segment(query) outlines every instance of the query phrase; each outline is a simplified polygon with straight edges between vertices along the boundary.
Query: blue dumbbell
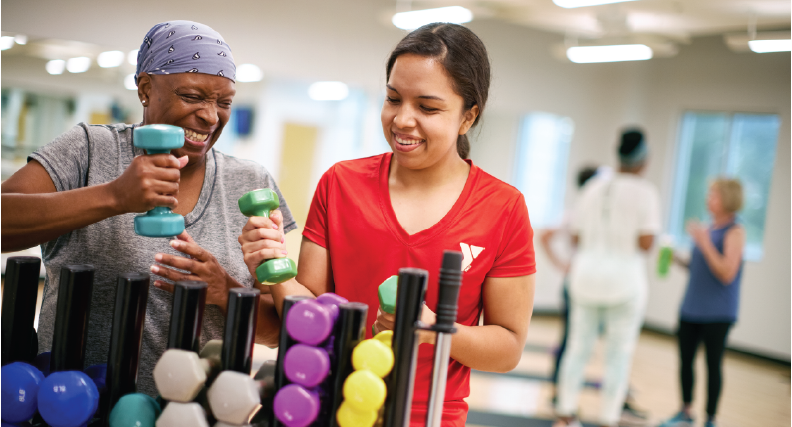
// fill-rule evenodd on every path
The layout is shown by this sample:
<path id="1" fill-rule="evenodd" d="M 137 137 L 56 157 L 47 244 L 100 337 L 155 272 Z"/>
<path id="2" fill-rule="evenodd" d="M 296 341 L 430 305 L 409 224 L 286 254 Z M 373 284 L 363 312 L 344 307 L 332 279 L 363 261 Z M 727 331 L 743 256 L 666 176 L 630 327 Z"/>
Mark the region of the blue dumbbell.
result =
<path id="1" fill-rule="evenodd" d="M 45 377 L 49 375 L 50 371 L 51 357 L 51 352 L 45 352 L 37 355 L 32 363 L 33 366 L 40 370 Z"/>
<path id="2" fill-rule="evenodd" d="M 93 381 L 100 395 L 103 395 L 106 390 L 107 364 L 99 364 L 95 365 L 92 365 L 82 371 L 89 376 Z"/>
<path id="3" fill-rule="evenodd" d="M 77 371 L 63 371 L 51 373 L 42 383 L 37 396 L 39 412 L 44 420 L 52 427 L 80 427 L 90 421 L 98 408 L 99 402 L 99 393 L 94 382 L 87 374 Z"/>
<path id="4" fill-rule="evenodd" d="M 167 154 L 172 150 L 182 147 L 184 143 L 184 131 L 181 127 L 159 124 L 136 127 L 133 132 L 134 147 L 146 150 L 148 154 Z M 184 217 L 173 213 L 168 207 L 158 206 L 144 214 L 135 217 L 134 224 L 135 232 L 140 235 L 150 237 L 171 237 L 181 234 L 184 230 Z"/>
<path id="5" fill-rule="evenodd" d="M 161 413 L 160 405 L 154 399 L 147 395 L 139 393 L 131 393 L 120 398 L 118 402 L 112 410 L 109 417 L 109 427 L 154 427 L 156 420 Z"/>
<path id="6" fill-rule="evenodd" d="M 4 366 L 0 369 L 2 396 L 1 404 L 2 408 L 2 420 L 9 423 L 18 423 L 26 421 L 32 418 L 37 408 L 37 397 L 41 385 L 45 379 L 43 374 L 36 368 L 26 363 L 20 362 L 14 362 Z"/>

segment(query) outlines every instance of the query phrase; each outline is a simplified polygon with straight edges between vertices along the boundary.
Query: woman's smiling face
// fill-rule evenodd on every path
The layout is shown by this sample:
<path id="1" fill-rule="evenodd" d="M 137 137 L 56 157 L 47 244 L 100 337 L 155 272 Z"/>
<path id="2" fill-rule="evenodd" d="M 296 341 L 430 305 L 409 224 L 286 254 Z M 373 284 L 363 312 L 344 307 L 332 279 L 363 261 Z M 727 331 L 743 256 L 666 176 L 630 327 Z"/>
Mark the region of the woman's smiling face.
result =
<path id="1" fill-rule="evenodd" d="M 397 58 L 392 68 L 386 88 L 387 92 L 381 115 L 382 126 L 385 137 L 393 151 L 395 160 L 408 169 L 420 170 L 434 165 L 447 156 L 457 156 L 456 145 L 458 135 L 466 133 L 473 123 L 478 112 L 478 107 L 474 106 L 471 110 L 464 111 L 464 99 L 454 91 L 453 82 L 441 64 L 437 60 L 413 54 L 404 54 Z"/>
<path id="2" fill-rule="evenodd" d="M 153 76 L 146 74 L 139 75 L 139 96 L 145 101 L 144 124 L 166 124 L 181 127 L 185 132 L 185 142 L 183 147 L 171 152 L 177 157 L 188 155 L 188 165 L 201 162 L 210 148 L 215 144 L 230 117 L 232 100 L 235 94 L 235 83 L 228 78 L 206 74 L 193 73 L 174 74 Z"/>

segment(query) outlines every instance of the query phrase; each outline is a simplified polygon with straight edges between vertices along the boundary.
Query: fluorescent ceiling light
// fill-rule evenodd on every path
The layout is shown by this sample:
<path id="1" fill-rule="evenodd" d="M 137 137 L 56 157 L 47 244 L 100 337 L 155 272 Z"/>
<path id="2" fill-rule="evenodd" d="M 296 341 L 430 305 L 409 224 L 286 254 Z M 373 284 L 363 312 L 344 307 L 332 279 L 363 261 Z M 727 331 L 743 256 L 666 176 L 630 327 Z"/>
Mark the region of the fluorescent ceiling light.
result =
<path id="1" fill-rule="evenodd" d="M 129 52 L 127 57 L 129 64 L 136 66 L 137 64 L 138 49 L 136 49 Z"/>
<path id="2" fill-rule="evenodd" d="M 312 84 L 309 88 L 309 95 L 311 99 L 319 101 L 332 101 L 345 99 L 348 95 L 348 86 L 342 82 L 328 81 L 326 82 L 317 82 Z"/>
<path id="3" fill-rule="evenodd" d="M 123 63 L 125 56 L 124 52 L 120 51 L 107 51 L 99 54 L 97 58 L 97 62 L 99 66 L 103 68 L 107 68 L 118 67 Z"/>
<path id="4" fill-rule="evenodd" d="M 54 60 L 51 60 L 47 62 L 45 67 L 47 72 L 52 75 L 58 75 L 62 74 L 64 70 L 66 65 L 66 61 L 58 59 Z"/>
<path id="5" fill-rule="evenodd" d="M 567 51 L 567 56 L 570 61 L 577 63 L 591 63 L 647 60 L 652 58 L 653 54 L 652 49 L 645 45 L 641 44 L 629 44 L 627 45 L 595 46 L 584 46 L 570 47 Z"/>
<path id="6" fill-rule="evenodd" d="M 754 52 L 758 53 L 781 52 L 789 52 L 792 48 L 792 40 L 789 39 L 785 40 L 752 40 L 748 41 L 749 48 Z"/>
<path id="7" fill-rule="evenodd" d="M 637 1 L 635 0 L 553 0 L 553 3 L 561 7 L 566 8 L 573 8 L 593 6 L 616 3 L 632 1 Z"/>
<path id="8" fill-rule="evenodd" d="M 24 45 L 26 44 L 28 39 L 26 35 L 21 34 L 17 34 L 14 38 L 15 43 L 20 45 Z"/>
<path id="9" fill-rule="evenodd" d="M 10 36 L 4 36 L 0 37 L 0 50 L 6 50 L 11 48 L 14 44 L 14 37 Z"/>
<path id="10" fill-rule="evenodd" d="M 263 79 L 263 73 L 261 69 L 257 66 L 253 64 L 242 64 L 236 67 L 236 81 L 241 82 L 257 82 Z"/>
<path id="11" fill-rule="evenodd" d="M 136 90 L 137 86 L 135 82 L 135 74 L 127 74 L 129 75 L 125 76 L 124 83 L 125 88 L 129 90 Z"/>
<path id="12" fill-rule="evenodd" d="M 473 17 L 471 11 L 461 6 L 445 7 L 397 13 L 392 17 L 392 22 L 396 27 L 406 30 L 412 30 L 427 24 L 438 22 L 445 22 L 459 24 L 470 22 Z"/>
<path id="13" fill-rule="evenodd" d="M 87 57 L 76 57 L 68 59 L 66 65 L 66 69 L 71 73 L 81 73 L 87 71 L 90 67 L 91 59 Z"/>

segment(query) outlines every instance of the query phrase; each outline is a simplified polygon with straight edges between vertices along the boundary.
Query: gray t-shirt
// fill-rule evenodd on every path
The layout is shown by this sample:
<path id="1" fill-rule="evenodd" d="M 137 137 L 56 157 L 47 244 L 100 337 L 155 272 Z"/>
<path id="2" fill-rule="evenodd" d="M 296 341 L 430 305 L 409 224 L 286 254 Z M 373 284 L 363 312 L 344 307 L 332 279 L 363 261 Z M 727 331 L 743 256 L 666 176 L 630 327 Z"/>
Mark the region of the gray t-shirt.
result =
<path id="1" fill-rule="evenodd" d="M 90 315 L 85 366 L 107 362 L 117 277 L 122 272 L 149 272 L 156 253 L 182 255 L 169 246 L 169 238 L 149 238 L 135 234 L 133 224 L 135 212 L 112 217 L 66 234 L 41 245 L 44 263 L 47 273 L 38 331 L 40 351 L 49 351 L 52 341 L 60 266 L 74 264 L 91 264 L 96 267 Z M 201 247 L 213 254 L 230 275 L 245 287 L 251 287 L 254 281 L 247 268 L 237 239 L 247 219 L 239 210 L 237 200 L 248 191 L 266 187 L 274 189 L 279 194 L 285 232 L 298 228 L 272 177 L 260 164 L 228 156 L 213 149 L 207 153 L 205 177 L 197 205 L 185 218 L 186 230 Z M 31 155 L 27 160 L 36 160 L 46 169 L 58 191 L 66 191 L 110 182 L 120 176 L 130 164 L 133 158 L 145 153 L 131 144 L 134 125 L 86 125 L 81 123 Z M 165 349 L 172 306 L 172 294 L 151 285 L 149 295 L 142 344 L 137 390 L 152 396 L 157 394 L 152 375 L 153 367 Z M 222 339 L 225 319 L 218 305 L 206 305 L 201 338 L 202 345 L 212 339 Z M 153 280 L 162 278 L 151 274 Z"/>

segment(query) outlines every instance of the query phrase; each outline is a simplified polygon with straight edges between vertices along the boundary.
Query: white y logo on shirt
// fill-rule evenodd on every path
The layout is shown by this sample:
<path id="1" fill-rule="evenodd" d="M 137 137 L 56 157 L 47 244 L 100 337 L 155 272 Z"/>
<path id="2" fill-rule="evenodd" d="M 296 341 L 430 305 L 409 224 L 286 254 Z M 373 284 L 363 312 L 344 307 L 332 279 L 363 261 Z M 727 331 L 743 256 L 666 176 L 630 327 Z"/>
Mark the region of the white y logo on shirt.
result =
<path id="1" fill-rule="evenodd" d="M 462 270 L 464 272 L 468 271 L 471 267 L 472 261 L 486 248 L 469 245 L 465 243 L 460 243 L 461 251 L 463 255 Z"/>

